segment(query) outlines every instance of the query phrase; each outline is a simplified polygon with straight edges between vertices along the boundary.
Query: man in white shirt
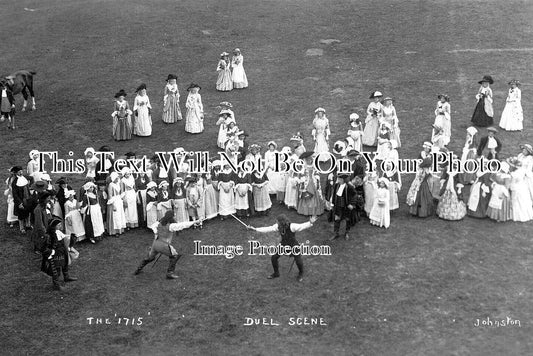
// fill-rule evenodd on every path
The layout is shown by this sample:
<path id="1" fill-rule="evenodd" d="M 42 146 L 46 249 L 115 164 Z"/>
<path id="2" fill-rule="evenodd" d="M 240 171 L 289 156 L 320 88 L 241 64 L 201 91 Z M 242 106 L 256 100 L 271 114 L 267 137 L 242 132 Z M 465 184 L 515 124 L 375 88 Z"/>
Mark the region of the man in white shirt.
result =
<path id="1" fill-rule="evenodd" d="M 172 210 L 166 212 L 162 219 L 149 227 L 155 232 L 155 237 L 149 252 L 148 257 L 143 260 L 137 269 L 134 274 L 137 275 L 142 271 L 143 267 L 154 260 L 158 254 L 169 256 L 169 266 L 166 274 L 167 279 L 175 279 L 179 278 L 174 273 L 175 267 L 177 262 L 181 256 L 171 244 L 174 233 L 200 223 L 200 220 L 186 222 L 176 223 L 174 219 L 174 214 Z"/>
<path id="2" fill-rule="evenodd" d="M 281 236 L 281 240 L 280 244 L 283 246 L 294 246 L 299 244 L 295 237 L 295 233 L 310 228 L 318 218 L 316 216 L 312 216 L 308 222 L 300 224 L 291 223 L 285 215 L 282 214 L 277 217 L 277 223 L 271 226 L 256 228 L 248 225 L 248 228 L 255 231 L 265 233 L 278 231 Z M 270 279 L 280 277 L 278 259 L 280 258 L 280 254 L 276 254 L 271 257 L 271 261 L 274 271 L 275 272 L 266 278 Z M 302 281 L 304 272 L 303 263 L 301 255 L 295 255 L 291 255 L 294 259 L 299 271 L 297 279 L 298 283 Z"/>

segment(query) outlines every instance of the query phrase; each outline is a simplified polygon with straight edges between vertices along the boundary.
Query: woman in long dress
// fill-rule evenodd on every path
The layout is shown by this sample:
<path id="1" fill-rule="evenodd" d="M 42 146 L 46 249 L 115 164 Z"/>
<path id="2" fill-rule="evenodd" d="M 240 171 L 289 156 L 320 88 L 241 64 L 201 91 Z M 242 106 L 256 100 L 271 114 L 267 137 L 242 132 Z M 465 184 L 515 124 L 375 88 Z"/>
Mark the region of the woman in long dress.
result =
<path id="1" fill-rule="evenodd" d="M 133 110 L 135 118 L 134 134 L 138 136 L 151 136 L 152 130 L 152 126 L 151 111 L 152 109 L 149 98 L 147 95 L 146 84 L 142 83 L 136 90 L 137 95 L 134 100 L 134 105 Z"/>
<path id="2" fill-rule="evenodd" d="M 219 61 L 217 67 L 218 76 L 216 84 L 216 89 L 219 91 L 231 91 L 233 88 L 232 76 L 231 71 L 231 64 L 229 60 L 229 55 L 227 52 L 223 52 L 220 56 L 220 60 Z"/>
<path id="3" fill-rule="evenodd" d="M 363 183 L 364 199 L 365 201 L 364 206 L 364 210 L 367 216 L 369 216 L 373 206 L 374 202 L 375 194 L 378 188 L 378 177 L 377 172 L 373 171 L 363 177 Z"/>
<path id="4" fill-rule="evenodd" d="M 513 171 L 510 173 L 511 177 L 511 182 L 510 186 L 512 202 L 512 209 L 513 221 L 522 222 L 533 220 L 533 203 L 525 180 L 526 176 L 526 172 L 520 161 L 515 160 L 511 162 L 511 164 Z"/>
<path id="5" fill-rule="evenodd" d="M 446 172 L 444 176 L 444 182 L 441 191 L 441 196 L 437 208 L 437 215 L 442 219 L 455 221 L 463 219 L 466 216 L 467 212 L 466 204 L 459 198 L 458 187 L 455 183 L 456 172 Z"/>
<path id="6" fill-rule="evenodd" d="M 275 141 L 271 141 L 267 143 L 268 149 L 265 153 L 264 156 L 265 161 L 268 168 L 267 172 L 266 172 L 269 183 L 268 188 L 269 194 L 273 195 L 276 194 L 279 189 L 281 176 L 280 173 L 275 171 L 276 154 L 280 153 L 277 150 L 277 145 Z"/>
<path id="7" fill-rule="evenodd" d="M 313 121 L 313 126 L 312 135 L 315 142 L 314 150 L 315 154 L 319 155 L 319 161 L 323 162 L 329 160 L 329 154 L 321 154 L 329 151 L 329 144 L 328 146 L 329 137 L 331 133 L 329 127 L 329 121 L 325 114 L 325 109 L 320 107 L 315 110 L 315 117 Z"/>
<path id="8" fill-rule="evenodd" d="M 165 179 L 159 183 L 158 187 L 159 189 L 157 203 L 157 217 L 159 221 L 164 215 L 165 217 L 166 212 L 172 210 L 172 203 L 168 189 L 169 188 L 169 184 Z"/>
<path id="9" fill-rule="evenodd" d="M 110 179 L 111 181 L 108 186 L 108 199 L 107 203 L 108 207 L 107 212 L 108 234 L 111 236 L 118 237 L 123 233 L 126 226 L 126 218 L 124 210 L 124 205 L 121 192 L 120 179 L 118 172 L 112 172 L 110 175 Z"/>
<path id="10" fill-rule="evenodd" d="M 184 179 L 181 177 L 176 177 L 173 181 L 173 187 L 171 195 L 172 203 L 174 214 L 174 218 L 178 223 L 183 222 L 189 221 L 189 214 L 187 208 L 187 197 L 186 190 L 184 187 Z"/>
<path id="11" fill-rule="evenodd" d="M 76 194 L 74 190 L 69 190 L 64 193 L 68 200 L 64 203 L 65 215 L 65 234 L 70 237 L 73 233 L 77 237 L 77 241 L 85 240 L 85 234 L 86 234 L 82 217 L 79 210 L 78 202 L 75 198 L 75 194 Z M 94 243 L 94 239 L 90 237 L 92 243 Z"/>
<path id="12" fill-rule="evenodd" d="M 6 221 L 9 225 L 12 228 L 17 221 L 17 217 L 14 213 L 14 202 L 12 190 L 12 185 L 14 178 L 15 180 L 15 176 L 10 170 L 10 176 L 6 179 L 5 184 L 6 182 L 6 188 L 4 192 L 4 196 L 6 197 L 7 207 L 7 214 Z"/>
<path id="13" fill-rule="evenodd" d="M 254 210 L 260 214 L 268 215 L 272 205 L 271 200 L 269 194 L 269 181 L 264 172 L 257 172 L 252 173 L 251 181 L 254 205 Z"/>
<path id="14" fill-rule="evenodd" d="M 406 202 L 409 207 L 409 211 L 411 215 L 421 217 L 423 218 L 431 216 L 435 214 L 435 207 L 430 184 L 432 177 L 430 170 L 431 164 L 431 158 L 426 158 L 419 167 L 419 169 L 411 185 L 407 195 Z"/>
<path id="15" fill-rule="evenodd" d="M 147 185 L 150 180 L 148 176 L 143 172 L 140 172 L 135 180 L 135 189 L 137 192 L 137 207 L 138 219 L 139 227 L 147 227 L 146 208 L 147 202 L 146 195 L 147 189 Z"/>
<path id="16" fill-rule="evenodd" d="M 103 217 L 101 207 L 97 193 L 97 186 L 91 182 L 85 184 L 85 193 L 82 198 L 81 210 L 83 214 L 84 224 L 86 237 L 93 240 L 101 240 L 105 230 Z"/>
<path id="17" fill-rule="evenodd" d="M 473 115 L 471 121 L 473 125 L 480 127 L 487 127 L 493 125 L 493 118 L 494 114 L 493 109 L 493 94 L 490 85 L 494 82 L 491 76 L 485 75 L 482 80 L 478 82 L 481 86 L 476 96 L 477 104 Z"/>
<path id="18" fill-rule="evenodd" d="M 33 178 L 33 182 L 41 181 L 41 177 L 43 173 L 39 171 L 39 158 L 40 152 L 37 150 L 30 150 L 29 155 L 30 159 L 27 164 L 27 173 L 29 177 Z"/>
<path id="19" fill-rule="evenodd" d="M 362 152 L 363 146 L 362 141 L 363 133 L 362 128 L 362 124 L 359 118 L 359 115 L 353 112 L 350 116 L 350 128 L 347 133 L 347 136 L 346 140 L 348 144 L 346 150 L 347 151 L 354 150 L 358 152 Z"/>
<path id="20" fill-rule="evenodd" d="M 393 99 L 387 96 L 383 101 L 383 107 L 381 123 L 385 122 L 388 123 L 391 129 L 391 135 L 390 139 L 396 141 L 399 149 L 401 147 L 400 134 L 399 122 L 395 108 L 393 104 Z"/>
<path id="21" fill-rule="evenodd" d="M 227 109 L 222 109 L 220 113 L 219 114 L 219 118 L 217 122 L 216 121 L 216 125 L 219 125 L 219 131 L 217 140 L 217 144 L 219 148 L 225 148 L 225 145 L 227 141 L 227 129 L 231 121 L 232 122 L 236 123 L 232 116 L 232 113 Z"/>
<path id="22" fill-rule="evenodd" d="M 323 214 L 325 207 L 324 200 L 320 183 L 320 177 L 315 168 L 313 163 L 314 159 L 313 152 L 309 151 L 302 154 L 300 158 L 305 160 L 305 170 L 302 182 L 300 186 L 300 192 L 297 210 L 298 214 L 309 216 L 317 216 Z"/>
<path id="23" fill-rule="evenodd" d="M 219 161 L 215 160 L 212 164 L 211 169 L 211 173 L 207 173 L 205 177 L 206 185 L 204 196 L 205 215 L 205 219 L 211 219 L 215 218 L 218 214 L 218 196 L 219 194 L 217 189 L 218 187 L 218 179 Z M 214 168 L 216 162 L 217 166 L 217 169 Z"/>
<path id="24" fill-rule="evenodd" d="M 228 215 L 236 213 L 235 204 L 234 185 L 235 187 L 234 175 L 229 164 L 225 163 L 222 171 L 219 175 L 218 187 L 219 195 L 219 206 L 218 213 L 223 221 Z"/>
<path id="25" fill-rule="evenodd" d="M 146 199 L 147 203 L 146 208 L 147 223 L 147 227 L 151 226 L 158 221 L 157 210 L 158 194 L 157 189 L 157 185 L 154 181 L 150 181 L 147 185 Z"/>
<path id="26" fill-rule="evenodd" d="M 114 111 L 112 114 L 113 122 L 113 136 L 116 141 L 130 140 L 132 136 L 132 122 L 131 118 L 132 112 L 130 109 L 129 103 L 125 100 L 127 93 L 122 89 L 115 94 L 115 98 Z"/>
<path id="27" fill-rule="evenodd" d="M 180 96 L 178 87 L 177 82 L 177 76 L 173 74 L 169 74 L 167 78 L 167 83 L 164 89 L 163 106 L 163 114 L 162 118 L 163 122 L 168 123 L 175 123 L 179 120 L 182 120 L 182 115 L 181 110 L 179 104 L 179 100 Z"/>
<path id="28" fill-rule="evenodd" d="M 472 164 L 467 164 L 467 162 L 473 162 L 477 158 L 477 154 L 478 142 L 477 136 L 478 130 L 472 126 L 467 128 L 467 133 L 462 153 L 461 160 L 461 166 L 465 168 L 472 170 L 474 168 Z M 467 172 L 461 173 L 461 180 L 466 184 L 471 184 L 475 181 L 476 177 L 476 172 L 472 171 L 471 173 Z"/>
<path id="29" fill-rule="evenodd" d="M 248 217 L 251 215 L 250 206 L 250 201 L 249 197 L 250 193 L 253 189 L 252 184 L 252 178 L 250 173 L 245 173 L 240 167 L 235 180 L 235 204 L 236 212 L 237 216 L 242 217 Z"/>
<path id="30" fill-rule="evenodd" d="M 444 94 L 439 94 L 438 97 L 439 100 L 436 107 L 435 112 L 435 118 L 434 125 L 443 128 L 443 135 L 449 138 L 450 140 L 451 136 L 451 109 L 449 101 L 449 96 Z M 434 137 L 436 133 L 434 129 L 431 136 Z"/>
<path id="31" fill-rule="evenodd" d="M 503 129 L 507 131 L 521 131 L 523 128 L 523 112 L 521 102 L 521 91 L 518 87 L 521 83 L 517 80 L 512 80 L 508 83 L 511 87 L 509 90 L 508 95 L 506 100 L 506 104 L 502 113 L 501 119 L 499 125 Z"/>
<path id="32" fill-rule="evenodd" d="M 378 181 L 378 188 L 375 193 L 373 205 L 371 211 L 369 215 L 370 223 L 376 226 L 388 228 L 390 225 L 390 212 L 389 205 L 390 199 L 388 186 L 388 182 L 386 178 L 380 178 Z"/>
<path id="33" fill-rule="evenodd" d="M 477 178 L 473 185 L 472 185 L 468 202 L 468 207 L 467 214 L 472 217 L 479 218 L 485 218 L 488 206 L 490 199 L 490 195 L 492 182 L 490 180 L 491 173 L 487 172 L 483 172 L 482 173 L 480 169 L 477 173 Z"/>
<path id="34" fill-rule="evenodd" d="M 130 228 L 134 228 L 138 227 L 137 198 L 137 194 L 135 190 L 135 180 L 131 173 L 131 171 L 128 167 L 124 167 L 121 172 L 123 176 L 121 180 L 121 186 L 123 194 L 123 202 L 125 209 L 126 224 L 128 231 Z"/>
<path id="35" fill-rule="evenodd" d="M 533 147 L 529 144 L 524 144 L 520 145 L 522 152 L 515 158 L 521 162 L 521 166 L 525 173 L 525 181 L 532 200 L 533 200 Z"/>
<path id="36" fill-rule="evenodd" d="M 232 70 L 232 74 L 233 88 L 237 89 L 248 88 L 248 82 L 246 74 L 243 65 L 243 57 L 239 48 L 236 48 L 233 53 L 233 56 L 231 62 Z"/>
<path id="37" fill-rule="evenodd" d="M 492 182 L 492 192 L 487 211 L 487 217 L 498 222 L 505 222 L 513 219 L 512 208 L 512 199 L 510 190 L 509 190 L 511 182 L 511 175 L 509 174 L 510 166 L 507 162 L 501 162 L 500 172 L 493 174 L 491 178 Z"/>
<path id="38" fill-rule="evenodd" d="M 188 185 L 186 191 L 186 196 L 189 219 L 193 220 L 197 220 L 202 217 L 203 214 L 201 213 L 203 200 L 201 188 L 198 185 L 198 180 L 194 177 L 187 177 Z"/>
<path id="39" fill-rule="evenodd" d="M 379 123 L 382 117 L 383 113 L 383 106 L 380 101 L 381 97 L 383 96 L 381 92 L 375 91 L 369 97 L 372 101 L 369 105 L 367 109 L 367 116 L 365 122 L 365 126 L 363 134 L 363 144 L 367 146 L 376 146 L 379 127 Z"/>
<path id="40" fill-rule="evenodd" d="M 86 177 L 89 178 L 96 179 L 96 167 L 100 160 L 99 159 L 96 155 L 95 149 L 91 147 L 87 147 L 84 152 L 86 169 Z"/>
<path id="41" fill-rule="evenodd" d="M 204 128 L 203 119 L 204 121 L 203 106 L 199 90 L 202 88 L 197 84 L 192 83 L 187 89 L 189 93 L 187 98 L 186 105 L 187 110 L 186 115 L 185 131 L 189 133 L 199 133 L 203 132 Z"/>

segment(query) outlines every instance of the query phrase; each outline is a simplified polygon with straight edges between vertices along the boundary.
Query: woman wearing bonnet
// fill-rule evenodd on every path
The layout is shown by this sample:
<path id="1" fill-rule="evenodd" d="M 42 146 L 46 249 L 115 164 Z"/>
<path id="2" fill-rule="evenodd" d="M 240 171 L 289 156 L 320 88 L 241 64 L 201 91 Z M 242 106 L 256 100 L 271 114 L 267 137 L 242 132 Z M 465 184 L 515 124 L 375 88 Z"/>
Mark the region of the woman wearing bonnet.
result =
<path id="1" fill-rule="evenodd" d="M 169 74 L 167 78 L 167 83 L 164 89 L 163 108 L 163 114 L 162 118 L 163 122 L 168 124 L 177 122 L 178 120 L 182 120 L 182 115 L 179 104 L 179 100 L 180 96 L 177 83 L 177 76 L 173 74 Z"/>

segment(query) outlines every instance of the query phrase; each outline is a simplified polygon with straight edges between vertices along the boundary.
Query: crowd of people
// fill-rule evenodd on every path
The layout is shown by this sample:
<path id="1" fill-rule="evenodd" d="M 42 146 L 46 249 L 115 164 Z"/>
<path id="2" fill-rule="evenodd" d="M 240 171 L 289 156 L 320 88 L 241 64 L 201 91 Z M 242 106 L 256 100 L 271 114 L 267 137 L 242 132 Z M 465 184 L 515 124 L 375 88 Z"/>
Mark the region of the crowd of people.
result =
<path id="1" fill-rule="evenodd" d="M 297 133 L 288 140 L 290 144 L 279 149 L 278 142 L 267 142 L 265 150 L 258 144 L 246 144 L 247 134 L 237 126 L 232 103 L 220 102 L 217 144 L 237 164 L 243 160 L 256 161 L 263 158 L 267 163 L 266 171 L 233 171 L 230 163 L 214 158 L 208 162 L 209 172 L 202 174 L 192 172 L 187 162 L 165 169 L 157 156 L 151 157 L 149 171 L 135 174 L 129 166 L 113 172 L 113 159 L 107 158 L 101 163 L 92 147 L 85 149 L 86 181 L 78 190 L 74 190 L 66 177 L 59 177 L 54 184 L 50 176 L 38 170 L 39 151 L 32 150 L 25 170 L 22 166 L 11 167 L 5 190 L 8 206 L 7 222 L 12 226 L 17 223 L 22 234 L 30 230 L 36 253 L 43 252 L 42 244 L 50 246 L 50 236 L 54 236 L 55 244 L 63 240 L 68 259 L 77 256 L 72 242 L 85 240 L 95 244 L 105 236 L 119 237 L 129 229 L 150 228 L 165 216 L 171 222 L 201 229 L 206 221 L 216 218 L 223 220 L 233 215 L 242 218 L 269 214 L 273 204 L 283 205 L 303 216 L 319 216 L 326 212 L 333 225 L 332 240 L 342 237 L 349 239 L 348 233 L 359 220 L 367 218 L 372 225 L 389 228 L 391 212 L 400 208 L 398 194 L 402 187 L 402 180 L 398 168 L 401 129 L 392 98 L 375 91 L 371 94 L 364 124 L 356 112 L 349 116 L 346 138 L 335 142 L 330 153 L 330 128 L 325 108 L 320 107 L 315 110 L 311 135 L 314 142 L 314 151 L 306 151 L 302 134 Z M 486 75 L 480 82 L 481 87 L 476 97 L 477 103 L 460 159 L 447 148 L 451 140 L 451 112 L 449 96 L 439 94 L 430 140 L 423 143 L 419 158 L 422 162 L 408 190 L 406 202 L 412 215 L 420 217 L 436 216 L 448 220 L 460 220 L 467 215 L 477 218 L 488 218 L 498 221 L 528 221 L 533 219 L 533 146 L 522 144 L 520 154 L 501 162 L 501 172 L 450 172 L 445 164 L 438 173 L 431 169 L 435 152 L 451 153 L 461 162 L 479 158 L 499 159 L 502 146 L 493 123 L 492 78 Z M 124 90 L 116 94 L 113 133 L 116 139 L 128 139 L 131 135 L 131 115 L 135 115 L 134 134 L 141 136 L 151 133 L 151 107 L 144 84 L 137 88 L 133 111 L 129 109 Z M 519 81 L 511 81 L 508 99 L 499 124 L 506 130 L 522 129 L 523 116 L 520 104 Z M 190 84 L 187 102 L 186 131 L 194 133 L 203 131 L 203 109 L 198 85 Z M 175 76 L 169 74 L 165 90 L 163 122 L 170 123 L 182 119 Z M 330 154 L 350 161 L 350 172 L 332 173 L 323 178 L 315 164 L 330 161 Z M 304 170 L 275 171 L 274 165 L 277 152 L 286 153 L 289 163 L 299 160 L 305 161 Z M 375 170 L 371 172 L 361 153 L 364 147 L 375 147 Z M 237 50 L 233 62 L 242 65 L 242 57 Z M 487 134 L 479 139 L 479 127 L 487 127 Z M 236 78 L 243 78 L 236 66 L 231 66 Z M 188 150 L 177 148 L 173 152 L 186 156 Z M 137 153 L 127 152 L 124 158 L 135 158 Z M 103 145 L 98 152 L 112 151 Z"/>

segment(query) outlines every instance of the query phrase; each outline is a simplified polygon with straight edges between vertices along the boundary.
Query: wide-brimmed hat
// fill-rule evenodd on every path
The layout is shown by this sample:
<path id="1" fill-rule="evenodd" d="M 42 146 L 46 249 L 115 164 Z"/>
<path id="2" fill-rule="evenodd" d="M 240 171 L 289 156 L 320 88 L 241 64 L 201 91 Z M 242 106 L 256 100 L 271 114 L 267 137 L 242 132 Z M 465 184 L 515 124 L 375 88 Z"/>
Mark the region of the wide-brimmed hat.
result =
<path id="1" fill-rule="evenodd" d="M 498 131 L 496 128 L 491 126 L 492 127 L 488 127 L 487 130 L 487 131 L 497 133 Z"/>
<path id="2" fill-rule="evenodd" d="M 241 136 L 248 137 L 249 135 L 243 130 L 239 131 L 234 134 L 238 137 Z"/>
<path id="3" fill-rule="evenodd" d="M 532 145 L 528 144 L 521 144 L 520 147 L 521 149 L 525 149 L 530 153 L 528 154 L 533 155 L 533 149 Z"/>
<path id="4" fill-rule="evenodd" d="M 508 85 L 514 84 L 518 86 L 522 85 L 521 84 L 519 80 L 514 79 L 510 81 L 509 80 Z"/>
<path id="5" fill-rule="evenodd" d="M 438 94 L 438 99 L 444 98 L 446 102 L 449 102 L 449 96 L 445 94 Z"/>
<path id="6" fill-rule="evenodd" d="M 323 112 L 325 115 L 326 111 L 324 108 L 320 107 L 316 108 L 318 109 L 315 109 L 314 113 L 315 111 L 315 113 L 322 112 Z"/>
<path id="7" fill-rule="evenodd" d="M 489 75 L 484 75 L 482 79 L 477 83 L 482 84 L 484 82 L 488 82 L 489 84 L 493 84 L 494 82 L 493 78 Z"/>
<path id="8" fill-rule="evenodd" d="M 339 140 L 335 142 L 333 146 L 333 152 L 337 154 L 339 154 L 343 153 L 347 146 L 347 142 L 343 140 Z"/>
<path id="9" fill-rule="evenodd" d="M 48 223 L 48 227 L 51 228 L 53 228 L 62 222 L 62 220 L 58 218 L 52 218 Z"/>
<path id="10" fill-rule="evenodd" d="M 233 106 L 230 102 L 224 101 L 225 102 L 221 102 L 219 105 L 219 106 L 229 108 L 233 108 Z"/>
<path id="11" fill-rule="evenodd" d="M 474 136 L 478 131 L 475 127 L 471 126 L 466 129 L 467 133 L 468 133 L 472 136 Z"/>
<path id="12" fill-rule="evenodd" d="M 85 149 L 84 154 L 85 155 L 89 154 L 87 153 L 92 153 L 94 156 L 95 152 L 94 148 L 90 147 L 89 147 Z"/>
<path id="13" fill-rule="evenodd" d="M 201 88 L 198 84 L 194 83 L 191 83 L 186 90 L 189 91 L 194 88 L 198 88 L 199 91 Z"/>
<path id="14" fill-rule="evenodd" d="M 359 115 L 356 113 L 352 113 L 353 114 L 350 114 L 349 119 L 351 122 L 355 122 L 353 121 L 359 120 Z"/>
<path id="15" fill-rule="evenodd" d="M 375 91 L 370 94 L 369 99 L 378 98 L 376 97 L 381 97 L 384 95 L 379 91 Z"/>
<path id="16" fill-rule="evenodd" d="M 39 152 L 38 150 L 32 150 L 29 152 L 29 156 L 32 160 L 33 158 L 33 156 L 40 153 Z"/>
<path id="17" fill-rule="evenodd" d="M 422 147 L 426 147 L 430 148 L 434 145 L 430 142 L 428 141 L 425 141 L 422 146 Z"/>
<path id="18" fill-rule="evenodd" d="M 176 79 L 177 81 L 177 76 L 173 74 L 169 74 L 167 77 L 166 81 L 168 82 L 168 81 L 172 79 Z"/>
<path id="19" fill-rule="evenodd" d="M 220 58 L 221 57 L 229 56 L 229 53 L 225 52 L 223 52 L 220 54 Z"/>
<path id="20" fill-rule="evenodd" d="M 66 190 L 64 193 L 64 194 L 67 199 L 71 196 L 75 196 L 76 194 L 77 193 L 73 190 Z M 85 187 L 88 184 L 84 185 L 84 191 L 85 190 L 89 190 L 85 188 Z"/>
<path id="21" fill-rule="evenodd" d="M 127 96 L 127 94 L 124 89 L 122 89 L 113 96 L 116 98 L 118 98 L 122 96 L 125 97 Z"/>
<path id="22" fill-rule="evenodd" d="M 383 127 L 387 128 L 389 130 L 393 129 L 392 128 L 391 124 L 387 122 L 382 122 L 380 126 Z"/>
<path id="23" fill-rule="evenodd" d="M 291 154 L 292 152 L 291 148 L 289 146 L 285 146 L 281 149 L 281 153 Z"/>
<path id="24" fill-rule="evenodd" d="M 350 177 L 350 174 L 346 173 L 341 173 L 337 175 L 337 178 L 345 179 Z"/>
<path id="25" fill-rule="evenodd" d="M 299 131 L 298 133 L 292 136 L 290 140 L 291 141 L 302 142 L 303 140 L 303 138 Z"/>
<path id="26" fill-rule="evenodd" d="M 123 167 L 120 172 L 123 176 L 124 175 L 131 173 L 131 169 L 128 167 Z"/>
<path id="27" fill-rule="evenodd" d="M 45 181 L 50 182 L 51 180 L 51 178 L 49 174 L 45 173 L 41 175 L 40 179 L 43 181 Z"/>
<path id="28" fill-rule="evenodd" d="M 147 87 L 145 83 L 143 83 L 139 85 L 135 91 L 136 93 L 144 89 L 147 89 Z"/>
<path id="29" fill-rule="evenodd" d="M 274 141 L 269 141 L 267 144 L 267 146 L 273 145 L 275 149 L 278 147 L 277 143 Z"/>
<path id="30" fill-rule="evenodd" d="M 260 150 L 261 148 L 261 146 L 257 144 L 253 144 L 249 146 L 248 149 L 249 151 L 253 149 L 255 149 Z"/>
<path id="31" fill-rule="evenodd" d="M 299 158 L 302 159 L 306 159 L 313 156 L 314 152 L 315 151 L 306 151 L 301 154 Z"/>
<path id="32" fill-rule="evenodd" d="M 153 182 L 155 181 L 150 181 L 149 183 L 148 181 L 146 188 L 147 186 L 147 189 L 155 188 L 157 187 L 157 183 Z"/>
<path id="33" fill-rule="evenodd" d="M 235 52 L 241 53 L 239 52 L 241 52 L 239 48 L 235 48 L 234 51 Z"/>
<path id="34" fill-rule="evenodd" d="M 389 184 L 389 180 L 386 178 L 382 177 L 378 179 L 378 183 L 384 183 L 387 188 Z"/>
<path id="35" fill-rule="evenodd" d="M 38 181 L 36 182 L 32 185 L 31 189 L 35 190 L 38 189 L 45 189 L 46 187 L 46 183 L 42 181 Z"/>
<path id="36" fill-rule="evenodd" d="M 18 173 L 16 172 L 20 171 L 24 169 L 20 166 L 14 166 L 12 167 L 11 167 L 9 171 L 12 173 Z"/>
<path id="37" fill-rule="evenodd" d="M 107 184 L 105 180 L 98 180 L 94 183 L 98 186 L 105 186 Z"/>
<path id="38" fill-rule="evenodd" d="M 197 182 L 197 178 L 193 176 L 189 176 L 185 178 L 185 182 Z"/>
<path id="39" fill-rule="evenodd" d="M 119 179 L 119 174 L 117 172 L 113 171 L 114 172 L 111 172 L 109 176 L 110 176 L 111 183 L 112 182 L 114 182 L 118 177 Z"/>
<path id="40" fill-rule="evenodd" d="M 182 184 L 184 181 L 183 177 L 179 176 L 173 179 L 173 185 L 174 185 L 181 182 Z"/>
<path id="41" fill-rule="evenodd" d="M 383 100 L 383 102 L 388 101 L 393 101 L 393 99 L 392 98 L 387 96 L 387 98 L 386 96 Z"/>
<path id="42" fill-rule="evenodd" d="M 169 183 L 165 180 L 164 180 L 160 182 L 158 186 L 160 188 L 167 186 L 169 186 Z"/>
<path id="43" fill-rule="evenodd" d="M 57 180 L 56 180 L 55 184 L 62 185 L 60 184 L 65 184 L 67 183 L 67 179 L 65 177 L 61 177 Z"/>
<path id="44" fill-rule="evenodd" d="M 102 145 L 99 149 L 100 152 L 110 152 L 111 150 L 109 146 L 105 145 L 103 147 Z"/>

